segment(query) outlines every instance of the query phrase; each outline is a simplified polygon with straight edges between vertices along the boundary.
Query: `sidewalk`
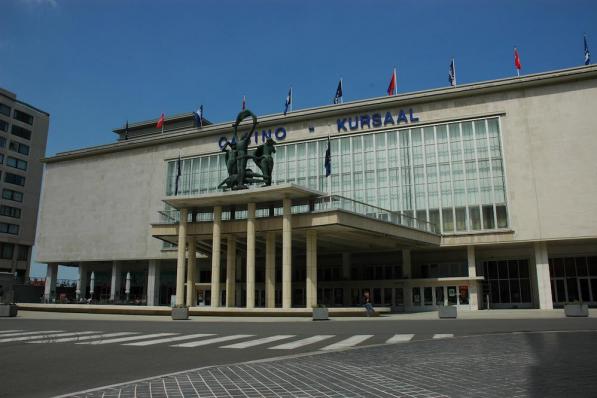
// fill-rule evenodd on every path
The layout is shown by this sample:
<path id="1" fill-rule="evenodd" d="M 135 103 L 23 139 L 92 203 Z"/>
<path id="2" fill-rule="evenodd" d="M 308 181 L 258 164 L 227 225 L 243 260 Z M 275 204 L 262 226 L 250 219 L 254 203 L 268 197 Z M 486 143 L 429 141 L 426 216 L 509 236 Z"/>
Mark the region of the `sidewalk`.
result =
<path id="1" fill-rule="evenodd" d="M 140 321 L 150 321 L 173 322 L 169 316 L 157 315 L 102 314 L 97 313 L 51 312 L 19 310 L 18 318 L 27 319 L 41 319 L 88 320 Z M 458 312 L 458 320 L 444 320 L 448 322 L 456 322 L 460 319 L 467 320 L 514 319 L 552 319 L 565 318 L 563 309 L 546 310 L 530 309 L 521 309 L 511 310 L 494 310 L 464 311 Z M 311 317 L 303 316 L 288 317 L 254 316 L 247 317 L 243 316 L 192 316 L 187 322 L 312 322 Z M 345 316 L 341 317 L 330 317 L 331 321 L 357 321 L 368 322 L 438 320 L 438 315 L 436 311 L 428 312 L 401 314 L 387 314 L 374 318 Z M 589 309 L 589 317 L 597 319 L 597 309 Z"/>

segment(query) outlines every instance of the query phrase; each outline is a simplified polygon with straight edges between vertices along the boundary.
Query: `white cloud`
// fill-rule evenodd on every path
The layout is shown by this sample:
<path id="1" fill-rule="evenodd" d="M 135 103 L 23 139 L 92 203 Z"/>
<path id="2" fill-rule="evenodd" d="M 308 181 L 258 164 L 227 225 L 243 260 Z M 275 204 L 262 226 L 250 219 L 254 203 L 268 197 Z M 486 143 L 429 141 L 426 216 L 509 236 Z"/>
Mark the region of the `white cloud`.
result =
<path id="1" fill-rule="evenodd" d="M 21 3 L 27 4 L 33 6 L 49 6 L 53 8 L 59 7 L 58 6 L 57 0 L 20 0 Z"/>

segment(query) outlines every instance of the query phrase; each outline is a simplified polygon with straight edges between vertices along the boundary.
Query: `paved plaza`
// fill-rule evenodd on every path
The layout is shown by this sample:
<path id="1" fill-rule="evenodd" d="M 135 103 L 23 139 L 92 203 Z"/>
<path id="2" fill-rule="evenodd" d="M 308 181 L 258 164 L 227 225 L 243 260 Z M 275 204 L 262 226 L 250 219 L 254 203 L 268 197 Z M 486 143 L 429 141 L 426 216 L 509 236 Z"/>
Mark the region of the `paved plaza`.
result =
<path id="1" fill-rule="evenodd" d="M 597 381 L 594 377 L 597 366 L 594 356 L 597 351 L 596 332 L 533 332 L 484 335 L 446 339 L 433 339 L 360 348 L 322 354 L 302 355 L 285 359 L 272 359 L 250 363 L 209 367 L 67 396 L 78 397 L 325 397 L 560 397 L 565 396 L 576 397 L 595 396 Z"/>

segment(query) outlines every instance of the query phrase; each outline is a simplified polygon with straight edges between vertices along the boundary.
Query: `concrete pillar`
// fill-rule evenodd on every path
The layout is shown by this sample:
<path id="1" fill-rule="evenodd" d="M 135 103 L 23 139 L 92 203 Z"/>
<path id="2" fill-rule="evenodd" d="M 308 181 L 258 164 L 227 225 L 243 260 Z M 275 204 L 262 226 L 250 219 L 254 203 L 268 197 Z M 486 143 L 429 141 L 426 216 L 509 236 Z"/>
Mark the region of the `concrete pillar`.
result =
<path id="1" fill-rule="evenodd" d="M 268 231 L 266 237 L 266 247 L 265 270 L 265 292 L 266 302 L 265 306 L 268 308 L 275 308 L 275 266 L 276 244 L 276 233 L 272 231 Z"/>
<path id="2" fill-rule="evenodd" d="M 197 305 L 197 293 L 195 284 L 197 280 L 197 272 L 196 249 L 196 241 L 195 237 L 188 237 L 187 240 L 188 248 L 187 279 L 186 300 L 187 306 L 192 307 Z"/>
<path id="3" fill-rule="evenodd" d="M 121 281 L 122 279 L 121 277 L 122 265 L 120 261 L 113 261 L 112 264 L 111 287 L 110 294 L 110 302 L 119 302 L 120 300 Z"/>
<path id="4" fill-rule="evenodd" d="M 535 256 L 535 276 L 537 292 L 536 293 L 537 302 L 540 309 L 553 309 L 553 303 L 552 299 L 550 278 L 547 246 L 546 242 L 536 242 L 534 246 Z"/>
<path id="5" fill-rule="evenodd" d="M 282 236 L 283 240 L 282 247 L 282 308 L 291 308 L 292 302 L 292 239 L 291 200 L 288 198 L 283 198 L 283 227 Z"/>
<path id="6" fill-rule="evenodd" d="M 238 275 L 241 280 L 240 276 L 241 274 L 242 276 L 244 263 L 243 252 L 237 249 L 236 256 L 236 271 L 235 275 Z M 239 306 L 242 301 L 242 288 L 238 289 L 234 289 L 236 290 L 236 302 Z M 245 293 L 245 297 L 246 299 L 246 295 Z"/>
<path id="7" fill-rule="evenodd" d="M 48 263 L 47 266 L 47 271 L 44 290 L 44 298 L 47 302 L 51 302 L 51 300 L 55 298 L 56 290 L 56 284 L 58 269 L 58 263 Z"/>
<path id="8" fill-rule="evenodd" d="M 478 310 L 479 296 L 479 286 L 478 281 L 474 280 L 469 280 L 469 305 L 471 310 Z M 468 276 L 472 278 L 477 276 L 476 273 L 476 263 L 475 246 L 469 245 L 467 248 L 467 256 L 468 272 Z"/>
<path id="9" fill-rule="evenodd" d="M 412 278 L 412 270 L 411 257 L 411 253 L 410 249 L 403 249 L 402 252 L 402 273 L 404 278 Z"/>
<path id="10" fill-rule="evenodd" d="M 246 283 L 246 308 L 254 308 L 255 304 L 255 223 L 256 203 L 249 203 L 247 211 L 247 236 Z"/>
<path id="11" fill-rule="evenodd" d="M 186 253 L 187 227 L 188 209 L 182 208 L 184 209 L 180 209 L 180 219 L 178 227 L 178 248 L 176 282 L 176 300 L 175 304 L 181 306 L 185 304 L 185 294 L 184 285 L 185 279 Z"/>
<path id="12" fill-rule="evenodd" d="M 226 307 L 235 307 L 236 303 L 236 239 L 234 235 L 229 235 L 227 238 L 226 272 Z"/>
<path id="13" fill-rule="evenodd" d="M 306 233 L 306 307 L 311 308 L 317 305 L 317 232 L 314 230 L 308 230 Z"/>
<path id="14" fill-rule="evenodd" d="M 77 302 L 81 298 L 86 298 L 87 278 L 87 267 L 84 263 L 80 263 L 79 266 L 79 277 L 77 281 L 77 285 L 76 290 Z"/>
<path id="15" fill-rule="evenodd" d="M 160 260 L 148 260 L 148 270 L 147 293 L 147 306 L 155 306 L 159 305 L 160 281 Z"/>
<path id="16" fill-rule="evenodd" d="M 219 307 L 221 302 L 220 285 L 220 265 L 221 243 L 221 220 L 222 210 L 221 206 L 215 206 L 213 213 L 213 225 L 212 248 L 212 259 L 211 282 L 211 307 Z"/>

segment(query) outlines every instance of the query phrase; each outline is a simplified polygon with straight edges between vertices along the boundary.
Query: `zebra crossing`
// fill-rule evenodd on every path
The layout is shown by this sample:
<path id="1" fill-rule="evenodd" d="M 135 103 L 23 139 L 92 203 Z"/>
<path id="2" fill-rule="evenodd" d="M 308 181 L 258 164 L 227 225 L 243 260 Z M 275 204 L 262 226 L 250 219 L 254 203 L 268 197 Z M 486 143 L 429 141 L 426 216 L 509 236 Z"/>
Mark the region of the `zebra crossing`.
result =
<path id="1" fill-rule="evenodd" d="M 147 333 L 128 331 L 111 332 L 89 331 L 42 330 L 36 331 L 13 330 L 0 330 L 0 350 L 3 343 L 49 344 L 64 343 L 73 343 L 77 345 L 96 345 L 117 344 L 130 347 L 144 347 L 158 345 L 166 345 L 173 348 L 193 348 L 207 346 L 213 346 L 224 349 L 238 350 L 256 347 L 265 348 L 269 350 L 277 350 L 288 351 L 312 347 L 317 350 L 326 351 L 342 350 L 354 347 L 375 344 L 397 344 L 406 343 L 420 339 L 441 339 L 454 338 L 453 334 L 432 334 L 416 336 L 415 334 L 396 334 L 389 336 L 378 336 L 371 334 L 360 334 L 349 336 L 340 336 L 329 334 L 323 335 L 301 336 L 285 334 L 265 336 L 258 336 L 251 334 L 220 335 L 213 333 L 199 333 L 185 334 L 169 332 Z"/>

